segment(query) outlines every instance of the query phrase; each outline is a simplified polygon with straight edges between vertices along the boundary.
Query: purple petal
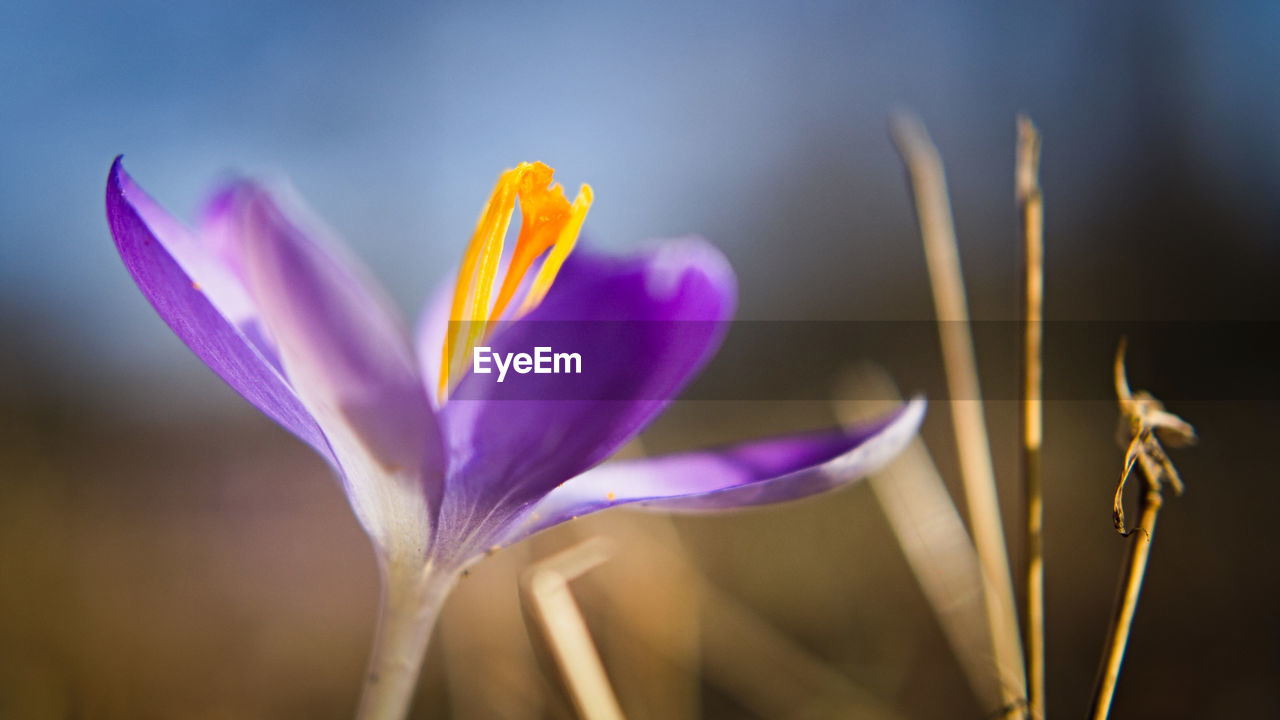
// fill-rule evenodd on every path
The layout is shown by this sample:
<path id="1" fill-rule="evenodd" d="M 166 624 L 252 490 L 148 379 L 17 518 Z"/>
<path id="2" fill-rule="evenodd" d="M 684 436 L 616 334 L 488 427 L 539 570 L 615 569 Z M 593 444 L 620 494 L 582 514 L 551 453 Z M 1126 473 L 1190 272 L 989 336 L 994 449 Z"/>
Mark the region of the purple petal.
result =
<path id="1" fill-rule="evenodd" d="M 514 524 L 499 544 L 508 544 L 553 525 L 612 506 L 633 503 L 658 510 L 678 512 L 720 510 L 787 501 L 826 491 L 874 473 L 895 457 L 917 432 L 925 411 L 925 402 L 917 398 L 884 417 L 863 426 L 759 441 L 716 451 L 692 452 L 648 459 L 607 462 L 561 485 L 536 504 L 520 523 Z"/>
<path id="2" fill-rule="evenodd" d="M 241 224 L 233 249 L 264 321 L 278 347 L 282 363 L 293 386 L 335 444 L 357 512 L 368 529 L 380 522 L 374 514 L 387 512 L 391 489 L 377 486 L 389 477 L 419 482 L 431 511 L 438 510 L 444 464 L 439 431 L 399 319 L 353 259 L 340 255 L 336 247 L 324 248 L 297 224 L 263 189 L 244 184 L 234 197 L 235 215 Z"/>
<path id="3" fill-rule="evenodd" d="M 437 286 L 427 301 L 420 316 L 415 336 L 415 342 L 420 372 L 434 406 L 438 408 L 437 396 L 435 390 L 438 386 L 439 376 L 442 360 L 442 347 L 450 320 L 449 316 L 456 282 L 450 281 Z"/>
<path id="4" fill-rule="evenodd" d="M 106 193 L 106 211 L 109 225 L 122 260 L 140 290 L 178 337 L 205 363 L 253 405 L 312 447 L 331 463 L 336 464 L 332 450 L 316 422 L 275 367 L 239 329 L 234 318 L 252 315 L 252 305 L 242 285 L 175 219 L 163 210 L 130 179 L 118 157 L 110 170 Z"/>
<path id="5" fill-rule="evenodd" d="M 239 240 L 243 225 L 242 218 L 238 217 L 240 209 L 237 199 L 253 189 L 252 184 L 244 180 L 234 180 L 210 196 L 199 215 L 196 237 L 208 254 L 216 258 L 227 273 L 231 274 L 239 285 L 248 287 L 243 260 L 239 251 L 242 244 Z M 250 297 L 247 301 L 251 307 L 231 318 L 245 335 L 274 366 L 283 373 L 283 368 L 275 342 L 268 332 L 255 304 Z"/>
<path id="6" fill-rule="evenodd" d="M 534 397 L 517 382 L 497 383 L 494 375 L 470 374 L 463 378 L 442 410 L 452 460 L 439 532 L 463 543 L 492 533 L 557 485 L 604 459 L 660 412 L 716 351 L 737 300 L 735 280 L 725 258 L 704 240 L 688 239 L 664 242 L 648 252 L 628 258 L 608 258 L 579 250 L 569 258 L 543 304 L 522 320 L 509 323 L 486 342 L 495 353 L 530 352 L 537 345 L 580 354 L 593 371 L 577 375 L 523 375 L 540 383 Z"/>

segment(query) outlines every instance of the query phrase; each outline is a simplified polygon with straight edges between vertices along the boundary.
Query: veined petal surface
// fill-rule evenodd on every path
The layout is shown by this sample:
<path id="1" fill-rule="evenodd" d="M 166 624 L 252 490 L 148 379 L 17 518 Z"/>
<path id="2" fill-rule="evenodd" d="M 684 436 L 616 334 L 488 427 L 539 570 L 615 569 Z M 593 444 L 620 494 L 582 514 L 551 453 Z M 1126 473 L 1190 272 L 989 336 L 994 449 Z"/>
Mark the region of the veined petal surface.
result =
<path id="1" fill-rule="evenodd" d="M 499 544 L 508 544 L 553 525 L 609 507 L 634 503 L 646 508 L 671 512 L 712 511 L 775 503 L 810 496 L 859 479 L 882 468 L 900 452 L 915 435 L 923 418 L 926 403 L 918 397 L 876 421 L 858 426 L 751 442 L 716 450 L 699 451 L 642 459 L 608 462 L 590 470 L 556 488 L 535 505 L 520 522 L 513 524 Z"/>
<path id="2" fill-rule="evenodd" d="M 522 319 L 504 324 L 486 343 L 497 354 L 529 352 L 538 345 L 580 354 L 590 373 L 537 376 L 536 396 L 530 396 L 519 382 L 496 383 L 496 376 L 471 373 L 462 379 L 441 411 L 451 459 L 439 532 L 463 545 L 484 542 L 554 487 L 603 460 L 659 413 L 717 350 L 736 305 L 736 282 L 725 258 L 707 242 L 692 238 L 661 242 L 650 250 L 628 257 L 607 257 L 581 249 L 571 255 L 543 303 Z"/>
<path id="3" fill-rule="evenodd" d="M 341 463 L 349 496 L 360 520 L 375 538 L 386 533 L 391 524 L 399 524 L 425 548 L 425 537 L 432 525 L 429 516 L 438 510 L 444 469 L 441 435 L 400 320 L 375 284 L 368 281 L 362 267 L 333 243 L 325 246 L 312 225 L 305 229 L 297 220 L 300 210 L 287 214 L 273 195 L 258 187 L 245 184 L 236 194 L 233 213 L 240 225 L 233 250 L 261 316 L 278 349 L 282 366 L 299 396 L 324 429 Z"/>
<path id="4" fill-rule="evenodd" d="M 258 409 L 308 444 L 333 465 L 337 463 L 324 433 L 277 368 L 239 328 L 234 318 L 243 318 L 255 312 L 247 293 L 232 273 L 201 245 L 184 226 L 155 203 L 126 173 L 119 157 L 110 170 L 106 194 L 106 210 L 110 229 L 122 260 L 139 289 L 173 331 L 210 368 Z"/>

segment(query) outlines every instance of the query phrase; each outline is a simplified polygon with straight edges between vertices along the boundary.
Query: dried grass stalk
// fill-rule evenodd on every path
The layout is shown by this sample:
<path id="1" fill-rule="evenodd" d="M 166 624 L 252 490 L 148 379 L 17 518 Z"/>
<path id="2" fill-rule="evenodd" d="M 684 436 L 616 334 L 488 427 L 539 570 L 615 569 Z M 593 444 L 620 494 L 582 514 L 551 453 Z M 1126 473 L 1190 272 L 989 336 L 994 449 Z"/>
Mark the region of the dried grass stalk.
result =
<path id="1" fill-rule="evenodd" d="M 1038 177 L 1040 157 L 1041 136 L 1028 117 L 1019 115 L 1015 176 L 1017 197 L 1023 216 L 1025 281 L 1025 307 L 1023 419 L 1023 465 L 1027 508 L 1026 643 L 1030 716 L 1036 720 L 1045 718 L 1045 642 L 1043 532 L 1043 503 L 1041 453 L 1043 432 L 1042 415 L 1042 363 L 1044 276 L 1043 201 Z"/>
<path id="2" fill-rule="evenodd" d="M 569 588 L 569 583 L 607 560 L 611 554 L 608 541 L 596 536 L 533 565 L 525 572 L 522 581 L 523 596 L 537 621 L 536 627 L 550 649 L 575 709 L 583 720 L 623 720 L 624 716 L 614 694 L 581 612 Z"/>
<path id="3" fill-rule="evenodd" d="M 1160 442 L 1176 446 L 1193 443 L 1196 437 L 1192 425 L 1164 409 L 1162 404 L 1147 392 L 1131 393 L 1124 366 L 1125 342 L 1121 339 L 1114 365 L 1116 390 L 1124 423 L 1131 437 L 1113 507 L 1113 521 L 1118 531 L 1129 538 L 1129 546 L 1121 572 L 1116 601 L 1091 704 L 1090 718 L 1104 720 L 1109 714 L 1144 578 L 1159 511 L 1163 503 L 1162 486 L 1166 480 L 1178 495 L 1183 492 L 1183 484 Z M 1134 529 L 1125 529 L 1122 490 L 1136 466 L 1142 469 L 1144 486 L 1140 501 L 1140 521 Z"/>
<path id="4" fill-rule="evenodd" d="M 898 116 L 892 126 L 893 137 L 909 173 L 932 286 L 948 386 L 952 398 L 950 403 L 973 538 L 988 586 L 984 596 L 1005 709 L 1011 714 L 1025 705 L 1026 676 L 1006 544 L 1003 529 L 978 377 L 956 239 L 942 162 L 921 121 L 913 116 Z"/>
<path id="5" fill-rule="evenodd" d="M 959 512 L 922 440 L 917 437 L 894 463 L 868 481 L 923 592 L 982 709 L 990 711 L 1001 706 L 1001 697 L 983 596 L 984 580 L 977 555 Z M 867 397 L 885 400 L 837 402 L 836 411 L 841 423 L 851 423 L 881 414 L 900 394 L 888 375 L 878 368 L 863 368 L 849 374 L 837 398 Z"/>

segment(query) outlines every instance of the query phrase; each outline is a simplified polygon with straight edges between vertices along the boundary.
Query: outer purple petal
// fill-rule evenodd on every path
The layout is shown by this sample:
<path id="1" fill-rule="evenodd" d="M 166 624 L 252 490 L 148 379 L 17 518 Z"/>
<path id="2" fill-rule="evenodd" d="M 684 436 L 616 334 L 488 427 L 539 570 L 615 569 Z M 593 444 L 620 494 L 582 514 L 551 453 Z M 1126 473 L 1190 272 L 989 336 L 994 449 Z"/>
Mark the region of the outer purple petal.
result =
<path id="1" fill-rule="evenodd" d="M 122 260 L 140 290 L 178 337 L 205 363 L 253 405 L 315 449 L 331 463 L 336 463 L 332 450 L 316 422 L 275 367 L 239 329 L 234 318 L 246 316 L 252 307 L 243 288 L 184 228 L 141 190 L 125 172 L 118 157 L 110 170 L 106 193 L 106 211 L 109 225 Z"/>
<path id="2" fill-rule="evenodd" d="M 725 258 L 702 240 L 687 239 L 664 242 L 646 253 L 626 258 L 611 258 L 580 251 L 571 256 L 544 302 L 524 319 L 509 324 L 488 341 L 494 353 L 529 352 L 537 345 L 581 354 L 592 370 L 581 375 L 538 375 L 538 396 L 532 400 L 518 382 L 496 383 L 493 375 L 467 375 L 441 410 L 449 440 L 451 463 L 439 535 L 464 545 L 487 537 L 560 483 L 601 461 L 652 419 L 710 358 L 723 336 L 736 302 L 736 284 Z"/>
<path id="3" fill-rule="evenodd" d="M 416 352 L 423 381 L 434 406 L 438 407 L 436 391 L 442 360 L 442 346 L 449 324 L 449 316 L 456 282 L 446 282 L 437 287 L 428 298 L 420 316 L 415 335 Z"/>
<path id="4" fill-rule="evenodd" d="M 859 427 L 764 440 L 715 451 L 692 452 L 648 459 L 611 462 L 594 468 L 553 490 L 505 534 L 500 544 L 508 544 L 553 525 L 612 506 L 633 503 L 669 512 L 720 510 L 792 500 L 832 489 L 877 471 L 897 455 L 916 434 L 925 412 L 925 402 L 919 397 L 879 420 Z"/>
<path id="5" fill-rule="evenodd" d="M 353 503 L 366 528 L 384 522 L 392 505 L 406 497 L 379 486 L 390 479 L 422 483 L 419 492 L 433 512 L 438 508 L 444 464 L 440 434 L 402 327 L 386 300 L 365 277 L 354 260 L 338 255 L 337 248 L 324 248 L 280 209 L 271 195 L 251 185 L 242 185 L 234 200 L 240 225 L 232 251 L 241 267 L 266 326 L 277 344 L 283 367 L 299 395 L 328 434 L 343 465 Z M 378 467 L 355 467 L 370 460 Z"/>

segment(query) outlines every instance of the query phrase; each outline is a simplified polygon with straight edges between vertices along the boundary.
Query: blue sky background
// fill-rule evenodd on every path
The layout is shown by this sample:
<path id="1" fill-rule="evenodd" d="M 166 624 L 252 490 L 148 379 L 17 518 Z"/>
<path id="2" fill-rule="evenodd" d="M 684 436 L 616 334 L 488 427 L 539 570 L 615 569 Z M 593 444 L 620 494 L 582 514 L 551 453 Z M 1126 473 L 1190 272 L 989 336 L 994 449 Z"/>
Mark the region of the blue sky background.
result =
<path id="1" fill-rule="evenodd" d="M 723 247 L 741 274 L 744 316 L 793 319 L 928 317 L 928 294 L 902 171 L 886 134 L 887 118 L 900 107 L 923 115 L 948 164 L 977 316 L 1015 317 L 1017 259 L 1012 198 L 1013 116 L 1028 110 L 1046 133 L 1044 183 L 1049 196 L 1050 306 L 1069 317 L 1193 313 L 1179 297 L 1154 310 L 1135 308 L 1145 284 L 1090 300 L 1096 289 L 1149 273 L 1144 260 L 1160 252 L 1176 285 L 1212 313 L 1261 309 L 1273 292 L 1244 281 L 1195 283 L 1203 275 L 1266 279 L 1279 263 L 1276 200 L 1280 184 L 1280 5 L 1269 2 L 1074 3 L 1054 9 L 1011 3 L 558 3 L 132 2 L 108 3 L 8 0 L 0 11 L 0 292 L 8 380 L 31 377 L 14 368 L 40 366 L 42 380 L 71 388 L 107 383 L 188 390 L 195 399 L 230 398 L 147 307 L 115 255 L 102 212 L 105 172 L 118 152 L 137 180 L 179 216 L 189 216 L 220 174 L 233 170 L 286 175 L 386 283 L 409 316 L 457 259 L 492 182 L 502 169 L 522 160 L 544 159 L 568 187 L 590 181 L 598 193 L 587 230 L 601 244 L 620 249 L 654 236 L 699 232 Z M 1194 204 L 1204 228 L 1179 214 Z"/>

